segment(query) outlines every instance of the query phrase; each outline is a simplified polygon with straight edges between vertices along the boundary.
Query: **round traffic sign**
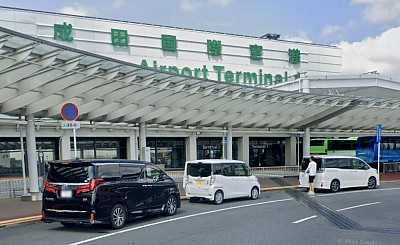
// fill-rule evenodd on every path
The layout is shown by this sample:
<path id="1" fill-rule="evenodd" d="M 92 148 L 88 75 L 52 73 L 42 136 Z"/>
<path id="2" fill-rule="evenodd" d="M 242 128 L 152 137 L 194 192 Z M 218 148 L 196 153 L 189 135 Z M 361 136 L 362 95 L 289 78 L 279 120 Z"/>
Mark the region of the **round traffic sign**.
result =
<path id="1" fill-rule="evenodd" d="M 79 115 L 78 107 L 75 104 L 71 103 L 67 103 L 63 105 L 61 111 L 61 115 L 63 119 L 68 121 L 72 121 L 76 120 L 76 119 Z"/>

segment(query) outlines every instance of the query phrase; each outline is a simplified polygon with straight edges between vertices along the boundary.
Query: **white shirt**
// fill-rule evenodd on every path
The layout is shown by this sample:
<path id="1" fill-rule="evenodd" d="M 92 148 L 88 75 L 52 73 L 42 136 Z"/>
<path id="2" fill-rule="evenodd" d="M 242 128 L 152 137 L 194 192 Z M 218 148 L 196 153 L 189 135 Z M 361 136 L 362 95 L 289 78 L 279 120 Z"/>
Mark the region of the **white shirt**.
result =
<path id="1" fill-rule="evenodd" d="M 311 176 L 315 176 L 316 174 L 317 166 L 316 162 L 312 161 L 310 161 L 308 166 L 306 170 L 305 171 L 305 172 L 310 171 L 307 173 Z"/>

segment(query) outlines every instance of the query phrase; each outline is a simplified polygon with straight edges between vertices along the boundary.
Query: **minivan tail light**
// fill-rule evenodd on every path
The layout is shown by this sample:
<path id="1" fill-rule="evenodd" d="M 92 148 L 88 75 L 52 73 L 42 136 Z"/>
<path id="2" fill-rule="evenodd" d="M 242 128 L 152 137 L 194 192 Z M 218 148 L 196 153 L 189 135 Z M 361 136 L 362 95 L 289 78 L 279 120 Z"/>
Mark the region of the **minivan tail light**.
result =
<path id="1" fill-rule="evenodd" d="M 43 186 L 44 184 L 44 189 L 50 192 L 55 193 L 56 193 L 55 187 L 51 184 L 49 184 L 47 179 L 46 178 L 44 182 Z"/>
<path id="2" fill-rule="evenodd" d="M 319 168 L 317 172 L 320 173 L 321 173 L 325 172 L 325 168 Z"/>
<path id="3" fill-rule="evenodd" d="M 213 185 L 215 181 L 216 177 L 216 175 L 211 175 L 210 181 L 210 185 Z"/>
<path id="4" fill-rule="evenodd" d="M 96 179 L 94 178 L 90 180 L 89 184 L 83 185 L 78 187 L 76 191 L 76 194 L 80 194 L 78 193 L 93 191 L 97 185 L 105 181 L 102 179 L 98 178 Z"/>

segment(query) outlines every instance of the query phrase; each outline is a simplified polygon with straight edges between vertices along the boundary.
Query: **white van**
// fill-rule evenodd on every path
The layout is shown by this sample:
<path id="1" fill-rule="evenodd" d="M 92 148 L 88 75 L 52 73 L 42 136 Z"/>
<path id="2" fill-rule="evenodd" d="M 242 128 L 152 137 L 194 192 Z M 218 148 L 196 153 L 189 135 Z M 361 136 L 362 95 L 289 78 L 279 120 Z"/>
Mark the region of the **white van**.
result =
<path id="1" fill-rule="evenodd" d="M 375 188 L 379 183 L 378 173 L 376 169 L 372 168 L 360 158 L 348 156 L 320 155 L 322 156 L 314 156 L 317 164 L 317 173 L 314 182 L 314 187 L 317 189 L 328 189 L 334 192 L 338 192 L 341 188 L 360 187 L 367 187 L 371 189 Z M 308 165 L 311 157 L 304 157 L 302 161 L 301 168 L 299 175 L 299 187 L 309 188 L 308 179 L 308 175 L 304 172 Z"/>
<path id="2" fill-rule="evenodd" d="M 252 199 L 257 199 L 260 192 L 260 185 L 256 176 L 252 175 L 249 168 L 245 162 L 234 160 L 207 159 L 203 160 L 186 161 L 183 180 L 183 186 L 185 190 L 187 198 L 189 198 L 190 202 L 195 202 L 201 199 L 207 199 L 214 202 L 217 205 L 222 203 L 224 199 L 243 197 L 248 197 Z"/>

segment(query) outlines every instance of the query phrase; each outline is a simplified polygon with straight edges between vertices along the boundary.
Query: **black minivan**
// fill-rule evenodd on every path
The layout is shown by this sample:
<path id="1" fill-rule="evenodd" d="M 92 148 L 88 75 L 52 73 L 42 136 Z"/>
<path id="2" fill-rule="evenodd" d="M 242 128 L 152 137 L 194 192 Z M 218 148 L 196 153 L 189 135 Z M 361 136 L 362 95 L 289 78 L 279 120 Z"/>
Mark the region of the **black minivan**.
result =
<path id="1" fill-rule="evenodd" d="M 122 228 L 127 220 L 151 214 L 162 213 L 173 216 L 181 206 L 179 189 L 175 181 L 162 170 L 149 162 L 132 160 L 88 160 L 76 159 L 74 160 L 61 160 L 48 162 L 49 168 L 44 184 L 42 204 L 42 222 L 60 222 L 65 226 L 72 226 L 76 224 L 109 224 L 115 229 Z"/>

